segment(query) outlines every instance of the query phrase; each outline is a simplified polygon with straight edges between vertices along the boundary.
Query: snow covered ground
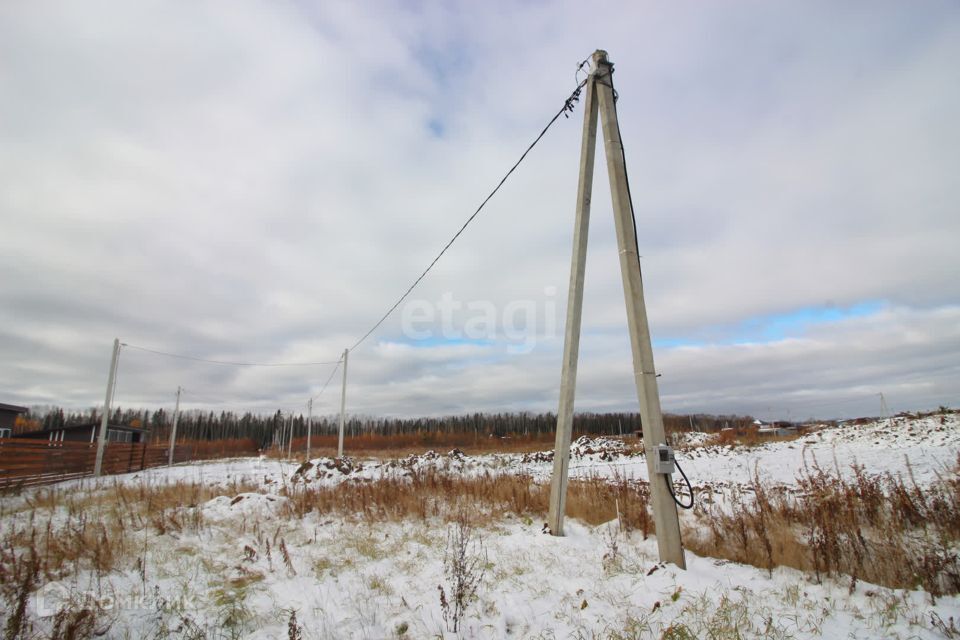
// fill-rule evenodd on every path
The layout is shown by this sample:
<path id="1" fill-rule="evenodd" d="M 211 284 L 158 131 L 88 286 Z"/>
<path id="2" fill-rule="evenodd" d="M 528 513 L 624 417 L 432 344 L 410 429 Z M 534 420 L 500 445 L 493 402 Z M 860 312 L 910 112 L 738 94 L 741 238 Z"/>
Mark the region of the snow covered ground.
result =
<path id="1" fill-rule="evenodd" d="M 719 487 L 748 482 L 756 471 L 763 480 L 791 486 L 807 466 L 817 464 L 850 476 L 853 464 L 864 466 L 869 474 L 912 474 L 917 483 L 928 484 L 955 467 L 960 449 L 960 413 L 942 415 L 919 419 L 897 418 L 875 422 L 821 428 L 791 441 L 776 441 L 754 446 L 715 446 L 702 434 L 689 434 L 703 445 L 678 449 L 677 459 L 695 486 Z M 465 475 L 488 473 L 524 473 L 546 482 L 552 472 L 552 451 L 529 454 L 494 454 L 470 456 L 455 451 L 446 453 L 431 453 L 394 460 L 352 459 L 343 463 L 327 458 L 313 459 L 311 471 L 297 475 L 298 479 L 331 486 L 344 481 L 363 482 L 430 469 Z M 266 491 L 275 491 L 292 479 L 300 464 L 263 457 L 234 459 L 182 465 L 108 478 L 104 481 L 161 483 L 175 481 L 221 484 L 243 481 L 261 484 Z M 643 453 L 615 439 L 582 437 L 571 446 L 571 477 L 614 477 L 647 481 L 647 469 Z M 74 483 L 90 486 L 90 479 Z"/>
<path id="2" fill-rule="evenodd" d="M 541 533 L 541 523 L 519 515 L 474 529 L 467 554 L 476 560 L 480 581 L 455 635 L 441 605 L 440 586 L 448 600 L 454 586 L 444 566 L 453 526 L 437 519 L 375 523 L 314 512 L 291 518 L 283 489 L 294 483 L 321 486 L 367 482 L 433 469 L 459 475 L 525 473 L 546 482 L 553 467 L 549 453 L 469 456 L 454 452 L 410 457 L 395 461 L 315 459 L 307 469 L 293 462 L 253 458 L 180 465 L 94 481 L 64 482 L 59 488 L 73 494 L 104 491 L 118 483 L 133 489 L 181 483 L 220 487 L 228 493 L 196 505 L 181 505 L 182 519 L 203 524 L 160 533 L 151 526 L 129 532 L 144 550 L 105 577 L 83 569 L 37 587 L 30 606 L 38 637 L 51 626 L 58 604 L 90 591 L 106 609 L 99 630 L 107 638 L 386 638 L 390 637 L 553 638 L 769 637 L 774 638 L 944 638 L 951 624 L 960 627 L 960 596 L 933 599 L 922 591 L 891 590 L 860 582 L 851 593 L 849 579 L 815 582 L 809 575 L 790 569 L 763 570 L 688 553 L 688 570 L 658 564 L 655 539 L 618 531 L 616 521 L 595 527 L 571 520 L 562 539 Z M 722 486 L 746 482 L 754 471 L 773 482 L 791 485 L 807 460 L 847 471 L 853 462 L 866 465 L 871 473 L 906 473 L 908 463 L 918 483 L 930 483 L 955 465 L 960 447 L 960 419 L 955 415 L 908 419 L 822 429 L 793 441 L 732 448 L 707 445 L 684 449 L 678 456 L 695 486 Z M 616 440 L 581 440 L 573 447 L 571 474 L 646 479 L 645 459 Z M 66 517 L 63 506 L 47 512 L 28 494 L 0 498 L 3 536 L 33 520 L 58 522 Z"/>
<path id="3" fill-rule="evenodd" d="M 460 638 L 534 638 L 660 638 L 667 629 L 684 625 L 693 637 L 904 638 L 942 638 L 931 626 L 931 614 L 960 620 L 960 598 L 941 598 L 934 607 L 923 592 L 893 591 L 861 583 L 852 595 L 845 580 L 816 585 L 798 571 L 777 568 L 770 577 L 760 569 L 690 555 L 686 572 L 656 563 L 655 541 L 619 535 L 614 525 L 591 528 L 571 522 L 564 539 L 541 534 L 536 523 L 509 522 L 479 531 L 476 549 L 482 558 L 483 578 L 460 626 Z M 275 523 L 291 560 L 288 565 L 275 546 L 270 559 L 252 532 L 242 530 L 241 521 L 255 510 L 272 513 L 267 499 L 243 501 L 231 507 L 227 499 L 204 505 L 205 517 L 215 524 L 199 537 L 184 536 L 148 557 L 146 590 L 136 569 L 114 575 L 99 586 L 82 583 L 62 586 L 114 597 L 122 608 L 107 637 L 156 637 L 181 627 L 201 629 L 213 637 L 227 637 L 232 629 L 242 638 L 287 638 L 291 610 L 306 638 L 456 637 L 444 621 L 437 586 L 451 590 L 443 569 L 446 529 L 441 523 L 400 523 L 372 527 L 311 516 L 295 523 Z M 47 586 L 45 592 L 58 594 L 64 591 Z M 616 540 L 618 551 L 611 555 L 611 540 Z"/>

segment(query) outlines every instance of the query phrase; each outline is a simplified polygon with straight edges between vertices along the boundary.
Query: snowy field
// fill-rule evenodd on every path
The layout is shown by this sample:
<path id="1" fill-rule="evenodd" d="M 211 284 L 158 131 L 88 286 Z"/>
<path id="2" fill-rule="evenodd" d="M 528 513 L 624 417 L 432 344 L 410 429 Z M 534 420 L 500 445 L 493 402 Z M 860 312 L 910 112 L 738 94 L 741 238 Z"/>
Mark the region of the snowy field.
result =
<path id="1" fill-rule="evenodd" d="M 569 519 L 565 538 L 542 534 L 543 522 L 521 514 L 484 523 L 467 530 L 465 557 L 474 562 L 475 592 L 467 599 L 455 634 L 439 593 L 449 602 L 456 587 L 444 565 L 458 528 L 442 518 L 376 522 L 315 512 L 291 516 L 291 491 L 298 487 L 339 487 L 342 483 L 371 484 L 382 478 L 400 479 L 426 469 L 472 478 L 486 474 L 528 474 L 537 482 L 548 482 L 552 466 L 549 453 L 470 456 L 450 451 L 388 461 L 315 459 L 309 466 L 261 457 L 181 465 L 95 481 L 77 481 L 0 499 L 4 540 L 12 540 L 32 526 L 49 532 L 79 521 L 75 499 L 123 489 L 131 500 L 166 487 L 203 486 L 222 495 L 171 509 L 179 526 L 150 524 L 130 514 L 126 539 L 127 555 L 104 574 L 77 562 L 60 577 L 32 585 L 27 611 L 32 637 L 50 637 L 59 607 L 92 593 L 100 614 L 92 633 L 106 638 L 733 638 L 948 638 L 960 624 L 960 597 L 933 598 L 923 591 L 894 590 L 830 577 L 817 584 L 811 575 L 788 568 L 765 570 L 687 553 L 687 570 L 658 564 L 655 539 L 619 530 L 617 520 L 595 526 Z M 923 486 L 954 475 L 960 446 L 960 418 L 951 415 L 824 428 L 794 440 L 749 447 L 714 447 L 693 433 L 677 456 L 695 486 L 721 492 L 746 484 L 755 473 L 769 482 L 791 487 L 806 465 L 820 464 L 849 474 L 852 463 L 866 466 L 869 473 L 910 475 Z M 580 440 L 572 446 L 571 473 L 576 476 L 646 480 L 645 458 L 617 440 Z M 108 507 L 91 502 L 89 518 L 107 518 Z M 16 604 L 6 601 L 4 615 L 9 621 Z"/>
<path id="2" fill-rule="evenodd" d="M 900 417 L 877 422 L 820 428 L 794 440 L 771 442 L 756 446 L 711 446 L 709 434 L 684 434 L 691 445 L 678 448 L 677 457 L 694 486 L 715 487 L 747 483 L 756 471 L 764 479 L 787 486 L 794 484 L 798 475 L 814 463 L 850 476 L 853 464 L 865 466 L 871 474 L 908 474 L 924 485 L 953 470 L 960 452 L 960 413 L 944 415 L 918 419 Z M 106 482 L 145 483 L 193 482 L 226 486 L 234 482 L 258 483 L 264 492 L 276 492 L 292 479 L 330 486 L 346 481 L 363 482 L 432 469 L 468 476 L 486 473 L 525 473 L 547 483 L 552 472 L 552 451 L 528 454 L 494 454 L 471 456 L 455 451 L 440 453 L 433 452 L 395 460 L 349 459 L 345 465 L 328 458 L 313 459 L 311 471 L 298 473 L 301 464 L 269 458 L 245 458 L 186 464 L 109 478 Z M 583 437 L 571 446 L 570 477 L 615 477 L 644 481 L 648 479 L 645 459 L 642 452 L 616 439 Z M 60 486 L 90 486 L 90 480 L 64 483 Z"/>

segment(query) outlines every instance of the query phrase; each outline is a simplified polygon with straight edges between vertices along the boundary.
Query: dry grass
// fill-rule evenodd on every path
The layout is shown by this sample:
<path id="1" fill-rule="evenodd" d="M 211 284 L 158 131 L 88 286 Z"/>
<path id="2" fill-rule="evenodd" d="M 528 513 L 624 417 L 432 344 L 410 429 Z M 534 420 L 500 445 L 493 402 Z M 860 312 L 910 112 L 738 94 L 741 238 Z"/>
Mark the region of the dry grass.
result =
<path id="1" fill-rule="evenodd" d="M 478 524 L 501 520 L 509 514 L 542 520 L 549 507 L 549 486 L 537 483 L 528 475 L 498 475 L 486 474 L 465 478 L 435 471 L 413 473 L 403 479 L 384 479 L 374 482 L 345 482 L 335 487 L 294 484 L 284 488 L 282 492 L 290 498 L 294 515 L 300 518 L 310 512 L 360 518 L 366 521 L 439 518 L 449 520 L 465 508 Z M 566 514 L 593 525 L 609 521 L 617 517 L 618 509 L 623 527 L 628 530 L 639 530 L 646 536 L 653 530 L 648 508 L 648 492 L 645 485 L 620 479 L 593 478 L 585 480 L 572 480 L 569 485 Z"/>
<path id="2" fill-rule="evenodd" d="M 149 559 L 169 542 L 169 535 L 209 536 L 211 527 L 220 527 L 205 521 L 201 506 L 216 497 L 261 491 L 260 486 L 237 482 L 225 487 L 192 482 L 154 485 L 149 483 L 123 484 L 116 482 L 90 490 L 43 488 L 25 493 L 19 507 L 4 512 L 0 560 L 0 611 L 5 611 L 7 637 L 20 637 L 31 624 L 28 604 L 32 591 L 44 584 L 86 574 L 98 584 L 133 568 L 140 572 L 146 592 Z M 281 531 L 311 512 L 374 523 L 389 520 L 438 518 L 449 522 L 459 513 L 469 513 L 473 525 L 484 526 L 509 517 L 523 518 L 531 524 L 545 518 L 550 489 L 526 476 L 505 475 L 464 478 L 432 471 L 403 479 L 344 483 L 334 488 L 298 483 L 282 486 L 279 491 L 291 499 L 279 520 L 243 522 L 242 531 L 250 527 L 258 547 L 270 562 L 270 570 L 286 571 L 290 577 L 298 573 Z M 624 528 L 651 532 L 645 488 L 622 480 L 612 483 L 602 478 L 571 482 L 567 514 L 596 525 L 614 518 L 619 510 Z M 104 611 L 85 606 L 67 610 L 54 619 L 49 635 L 33 631 L 29 637 L 90 637 L 90 629 L 101 629 L 111 624 Z M 251 548 L 244 552 L 255 557 L 259 551 Z"/>
<path id="3" fill-rule="evenodd" d="M 748 491 L 729 500 L 725 507 L 697 510 L 698 527 L 685 532 L 686 546 L 699 555 L 726 558 L 768 569 L 790 565 L 818 577 L 848 575 L 853 589 L 858 579 L 893 588 L 924 588 L 932 597 L 960 593 L 960 565 L 956 552 L 960 534 L 960 457 L 956 468 L 931 487 L 893 476 L 870 477 L 860 467 L 850 480 L 814 465 L 808 468 L 795 493 L 773 489 L 755 477 Z M 30 626 L 28 600 L 31 592 L 44 583 L 86 574 L 97 580 L 135 568 L 141 572 L 144 592 L 147 588 L 148 557 L 170 539 L 165 534 L 209 537 L 212 524 L 205 521 L 200 507 L 213 498 L 263 490 L 257 485 L 237 482 L 225 487 L 192 482 L 156 485 L 145 482 L 127 485 L 116 482 L 87 492 L 53 487 L 26 493 L 16 510 L 6 507 L 0 541 L 0 607 L 5 614 L 5 635 L 15 638 Z M 244 521 L 240 530 L 257 541 L 243 551 L 249 562 L 259 554 L 268 559 L 270 571 L 284 571 L 291 576 L 309 572 L 312 565 L 296 566 L 289 534 L 310 513 L 370 524 L 411 519 L 453 522 L 462 514 L 469 514 L 470 525 L 482 528 L 514 517 L 539 528 L 548 510 L 549 487 L 526 475 L 484 474 L 471 477 L 430 470 L 374 481 L 348 480 L 335 487 L 300 481 L 278 487 L 287 505 L 276 519 Z M 595 526 L 619 517 L 622 529 L 648 535 L 653 532 L 646 485 L 621 478 L 593 478 L 570 481 L 566 515 Z M 78 609 L 56 619 L 52 637 L 87 637 L 91 629 L 104 629 L 103 611 Z M 235 589 L 263 579 L 263 572 L 243 572 L 224 579 Z M 373 541 L 369 554 L 387 553 Z"/>
<path id="4" fill-rule="evenodd" d="M 25 560 L 25 550 L 35 554 L 37 575 L 50 582 L 87 569 L 102 577 L 115 569 L 120 562 L 134 558 L 143 551 L 144 530 L 159 534 L 175 531 L 199 531 L 203 524 L 200 511 L 194 507 L 220 495 L 234 496 L 242 492 L 258 490 L 254 484 L 235 483 L 224 488 L 193 483 L 178 483 L 154 486 L 145 484 L 131 486 L 115 482 L 103 490 L 92 492 L 46 488 L 27 495 L 22 513 L 30 513 L 29 517 L 12 520 L 4 529 L 0 550 L 0 596 L 11 597 L 11 589 L 22 582 L 18 573 Z M 54 525 L 54 513 L 60 516 Z"/>
<path id="5" fill-rule="evenodd" d="M 203 460 L 255 455 L 259 450 L 259 444 L 252 438 L 237 438 L 235 439 L 203 440 L 178 440 L 175 449 L 177 462 L 184 460 Z M 157 444 L 167 446 L 166 441 Z"/>
<path id="6" fill-rule="evenodd" d="M 960 456 L 955 471 L 928 488 L 894 475 L 869 476 L 862 467 L 854 467 L 854 477 L 849 480 L 813 464 L 799 480 L 799 492 L 795 495 L 768 487 L 756 475 L 748 489 L 751 496 L 738 495 L 724 507 L 698 511 L 698 529 L 688 528 L 685 537 L 688 548 L 701 555 L 720 557 L 768 569 L 778 566 L 788 566 L 811 572 L 817 577 L 842 574 L 850 577 L 852 590 L 858 579 L 893 588 L 923 588 L 933 596 L 960 593 L 960 562 L 956 548 L 960 537 Z"/>
<path id="7" fill-rule="evenodd" d="M 738 446 L 752 447 L 774 442 L 787 442 L 795 440 L 804 434 L 800 431 L 789 435 L 773 435 L 761 434 L 758 427 L 749 427 L 737 430 L 732 429 L 719 431 L 710 438 L 706 444 L 716 446 Z"/>

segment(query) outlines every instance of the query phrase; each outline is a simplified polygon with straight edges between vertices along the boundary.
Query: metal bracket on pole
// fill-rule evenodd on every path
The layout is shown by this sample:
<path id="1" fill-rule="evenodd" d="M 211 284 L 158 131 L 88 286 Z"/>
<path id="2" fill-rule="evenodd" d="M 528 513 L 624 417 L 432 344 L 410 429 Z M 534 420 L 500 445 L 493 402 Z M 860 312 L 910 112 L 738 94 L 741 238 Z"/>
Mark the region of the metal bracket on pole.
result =
<path id="1" fill-rule="evenodd" d="M 347 375 L 347 367 L 349 350 L 345 349 L 343 353 L 343 370 L 340 414 L 339 425 L 338 447 L 337 458 L 343 457 L 344 440 L 345 420 L 346 391 Z"/>
<path id="2" fill-rule="evenodd" d="M 106 436 L 111 408 L 115 379 L 119 356 L 120 346 L 119 339 L 115 338 L 111 360 L 105 397 L 104 410 L 99 431 L 94 470 L 94 477 L 100 477 L 101 475 L 103 458 L 106 440 Z"/>
<path id="3" fill-rule="evenodd" d="M 660 559 L 685 569 L 685 559 L 681 541 L 677 508 L 669 491 L 669 476 L 655 473 L 655 449 L 666 443 L 653 357 L 652 345 L 645 305 L 632 210 L 617 116 L 612 77 L 612 66 L 605 51 L 599 50 L 593 54 L 593 66 L 587 86 L 580 171 L 568 305 L 551 497 L 548 525 L 554 535 L 562 535 L 567 485 L 582 307 L 584 274 L 598 114 L 602 127 L 615 222 L 633 360 L 634 375 L 639 402 L 655 526 Z"/>
<path id="4" fill-rule="evenodd" d="M 168 459 L 168 466 L 172 466 L 174 459 L 174 453 L 180 406 L 181 391 L 181 387 L 178 386 L 176 398 L 175 410 L 174 412 L 170 440 Z"/>

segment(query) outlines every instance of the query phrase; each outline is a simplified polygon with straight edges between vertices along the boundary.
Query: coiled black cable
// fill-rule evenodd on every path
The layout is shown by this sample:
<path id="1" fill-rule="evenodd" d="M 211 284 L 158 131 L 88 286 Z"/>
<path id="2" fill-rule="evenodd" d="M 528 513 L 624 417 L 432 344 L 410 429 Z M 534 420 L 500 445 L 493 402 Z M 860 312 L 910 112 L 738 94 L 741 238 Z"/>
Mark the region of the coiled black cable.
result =
<path id="1" fill-rule="evenodd" d="M 695 502 L 694 491 L 690 482 L 682 468 L 678 462 L 674 459 L 675 466 L 680 473 L 687 486 L 690 496 L 689 504 L 686 504 L 680 501 L 674 491 L 673 486 L 672 476 L 667 478 L 667 483 L 668 489 L 675 502 L 680 508 L 687 509 L 693 508 Z"/>

